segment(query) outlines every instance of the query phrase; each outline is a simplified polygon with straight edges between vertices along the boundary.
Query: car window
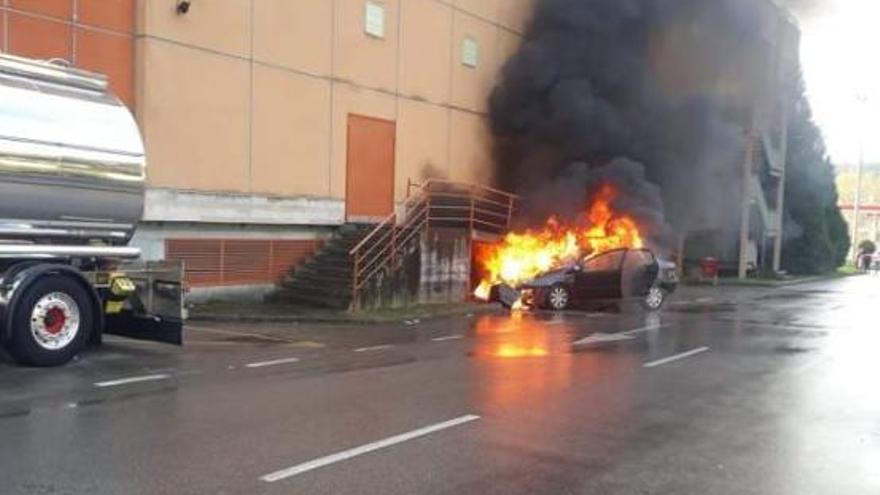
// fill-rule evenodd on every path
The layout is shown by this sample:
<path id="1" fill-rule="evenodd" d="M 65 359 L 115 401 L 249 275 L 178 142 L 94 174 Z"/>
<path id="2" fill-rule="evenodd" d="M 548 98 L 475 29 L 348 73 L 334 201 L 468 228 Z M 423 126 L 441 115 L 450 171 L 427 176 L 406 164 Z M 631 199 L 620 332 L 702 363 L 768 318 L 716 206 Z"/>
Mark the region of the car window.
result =
<path id="1" fill-rule="evenodd" d="M 620 269 L 625 251 L 617 251 L 599 255 L 588 259 L 584 262 L 583 267 L 585 272 L 615 271 Z"/>
<path id="2" fill-rule="evenodd" d="M 627 252 L 626 267 L 631 268 L 636 268 L 653 264 L 655 260 L 654 256 L 649 251 L 643 250 L 631 250 Z"/>

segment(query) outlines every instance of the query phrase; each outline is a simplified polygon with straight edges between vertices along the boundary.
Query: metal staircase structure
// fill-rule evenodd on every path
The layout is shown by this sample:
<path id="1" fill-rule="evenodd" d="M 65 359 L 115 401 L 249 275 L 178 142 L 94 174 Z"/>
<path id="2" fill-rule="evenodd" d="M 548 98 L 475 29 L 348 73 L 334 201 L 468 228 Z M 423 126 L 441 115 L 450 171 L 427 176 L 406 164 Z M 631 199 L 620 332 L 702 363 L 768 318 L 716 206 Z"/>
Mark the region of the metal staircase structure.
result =
<path id="1" fill-rule="evenodd" d="M 350 293 L 351 310 L 359 310 L 362 292 L 378 277 L 389 277 L 401 269 L 403 258 L 421 238 L 423 233 L 432 228 L 448 228 L 469 230 L 471 239 L 480 234 L 501 235 L 509 229 L 518 205 L 518 196 L 500 190 L 478 185 L 438 179 L 430 179 L 420 184 L 409 183 L 407 187 L 407 199 L 390 215 L 376 226 L 349 251 L 352 270 Z"/>

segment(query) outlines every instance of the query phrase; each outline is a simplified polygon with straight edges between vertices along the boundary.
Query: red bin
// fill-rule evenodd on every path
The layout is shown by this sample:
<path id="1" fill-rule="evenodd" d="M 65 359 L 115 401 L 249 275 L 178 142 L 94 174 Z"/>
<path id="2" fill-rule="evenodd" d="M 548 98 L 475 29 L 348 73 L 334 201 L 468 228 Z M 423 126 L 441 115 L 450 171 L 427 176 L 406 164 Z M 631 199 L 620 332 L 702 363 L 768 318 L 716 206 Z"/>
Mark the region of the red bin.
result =
<path id="1" fill-rule="evenodd" d="M 707 257 L 701 259 L 699 263 L 701 274 L 704 279 L 710 279 L 717 283 L 719 273 L 719 269 L 720 263 L 718 259 L 711 257 Z"/>

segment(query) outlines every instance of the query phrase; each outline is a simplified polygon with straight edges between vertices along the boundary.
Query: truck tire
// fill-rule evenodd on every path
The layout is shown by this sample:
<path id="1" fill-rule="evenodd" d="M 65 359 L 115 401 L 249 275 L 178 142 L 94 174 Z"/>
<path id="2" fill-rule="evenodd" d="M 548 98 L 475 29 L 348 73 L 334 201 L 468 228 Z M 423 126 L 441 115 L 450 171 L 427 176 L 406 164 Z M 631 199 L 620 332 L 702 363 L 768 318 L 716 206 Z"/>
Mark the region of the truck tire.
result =
<path id="1" fill-rule="evenodd" d="M 24 290 L 12 311 L 12 320 L 11 337 L 8 347 L 10 355 L 21 364 L 29 366 L 46 367 L 63 365 L 73 359 L 86 345 L 95 325 L 91 296 L 79 283 L 68 276 L 60 274 L 47 274 L 39 278 Z"/>

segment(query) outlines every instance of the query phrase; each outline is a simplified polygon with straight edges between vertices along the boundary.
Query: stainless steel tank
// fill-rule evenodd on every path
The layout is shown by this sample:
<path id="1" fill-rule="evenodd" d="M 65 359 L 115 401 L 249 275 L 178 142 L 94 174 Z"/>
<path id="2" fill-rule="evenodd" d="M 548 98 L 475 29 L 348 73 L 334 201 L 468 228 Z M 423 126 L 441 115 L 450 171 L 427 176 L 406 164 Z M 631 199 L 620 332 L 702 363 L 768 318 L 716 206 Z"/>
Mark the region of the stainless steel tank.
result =
<path id="1" fill-rule="evenodd" d="M 142 140 L 136 123 L 128 109 L 108 91 L 106 80 L 103 76 L 52 64 L 0 54 L 0 243 L 122 245 L 129 241 L 142 214 L 145 176 L 145 156 Z"/>

